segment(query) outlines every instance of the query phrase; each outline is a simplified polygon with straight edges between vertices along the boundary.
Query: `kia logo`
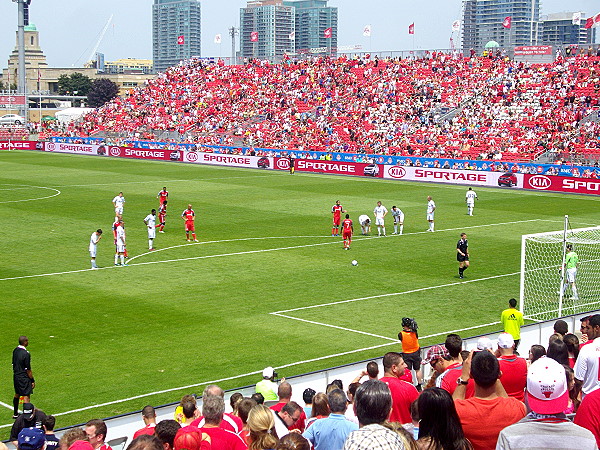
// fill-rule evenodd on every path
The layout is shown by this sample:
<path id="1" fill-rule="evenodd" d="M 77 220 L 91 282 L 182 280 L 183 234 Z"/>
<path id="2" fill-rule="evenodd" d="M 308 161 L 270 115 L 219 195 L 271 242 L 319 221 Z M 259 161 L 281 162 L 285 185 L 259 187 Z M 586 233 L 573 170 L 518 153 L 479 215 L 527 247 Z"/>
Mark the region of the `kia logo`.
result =
<path id="1" fill-rule="evenodd" d="M 190 162 L 195 162 L 198 160 L 198 156 L 195 152 L 191 152 L 187 154 L 187 160 Z"/>
<path id="2" fill-rule="evenodd" d="M 111 147 L 110 150 L 110 155 L 116 157 L 120 156 L 121 154 L 121 149 L 118 147 Z"/>
<path id="3" fill-rule="evenodd" d="M 53 143 L 47 143 L 46 146 L 46 151 L 51 151 L 51 152 L 55 150 L 55 144 Z"/>
<path id="4" fill-rule="evenodd" d="M 288 170 L 289 168 L 289 161 L 287 158 L 277 159 L 277 168 L 283 170 Z"/>
<path id="5" fill-rule="evenodd" d="M 528 182 L 530 186 L 531 187 L 535 189 L 542 190 L 544 190 L 550 188 L 552 183 L 549 177 L 542 175 L 536 175 L 529 178 Z"/>
<path id="6" fill-rule="evenodd" d="M 401 166 L 393 166 L 388 169 L 388 173 L 391 177 L 396 178 L 403 178 L 406 174 L 406 170 Z"/>

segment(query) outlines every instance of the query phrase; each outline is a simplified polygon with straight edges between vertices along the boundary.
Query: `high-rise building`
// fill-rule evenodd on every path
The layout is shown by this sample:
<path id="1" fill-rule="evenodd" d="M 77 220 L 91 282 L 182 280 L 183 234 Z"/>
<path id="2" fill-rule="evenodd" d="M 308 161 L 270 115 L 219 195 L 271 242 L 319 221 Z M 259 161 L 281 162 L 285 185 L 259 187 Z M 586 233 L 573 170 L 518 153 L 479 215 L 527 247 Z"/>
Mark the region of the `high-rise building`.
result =
<path id="1" fill-rule="evenodd" d="M 328 0 L 284 0 L 283 4 L 289 6 L 295 6 L 295 48 L 296 52 L 302 52 L 312 49 L 333 49 L 337 48 L 338 40 L 338 8 L 327 6 Z M 325 36 L 325 30 L 331 29 L 330 39 Z"/>
<path id="2" fill-rule="evenodd" d="M 538 44 L 538 33 L 540 6 L 540 0 L 463 0 L 463 47 L 467 49 L 472 48 L 480 53 L 488 42 L 495 41 L 503 48 L 526 45 Z M 506 28 L 503 23 L 507 17 L 510 17 L 510 28 Z"/>
<path id="3" fill-rule="evenodd" d="M 240 53 L 243 58 L 253 58 L 276 59 L 287 53 L 294 53 L 294 7 L 284 5 L 282 0 L 249 0 L 246 7 L 240 9 Z"/>
<path id="4" fill-rule="evenodd" d="M 155 71 L 162 72 L 169 67 L 177 64 L 182 60 L 201 56 L 201 6 L 199 0 L 154 0 L 152 13 L 153 33 L 153 58 Z"/>
<path id="5" fill-rule="evenodd" d="M 545 15 L 540 18 L 540 42 L 544 44 L 564 45 L 575 44 L 577 45 L 590 43 L 591 34 L 586 31 L 585 24 L 585 13 L 581 13 L 581 17 L 580 25 L 576 25 L 572 24 L 574 12 L 562 12 L 558 13 Z"/>

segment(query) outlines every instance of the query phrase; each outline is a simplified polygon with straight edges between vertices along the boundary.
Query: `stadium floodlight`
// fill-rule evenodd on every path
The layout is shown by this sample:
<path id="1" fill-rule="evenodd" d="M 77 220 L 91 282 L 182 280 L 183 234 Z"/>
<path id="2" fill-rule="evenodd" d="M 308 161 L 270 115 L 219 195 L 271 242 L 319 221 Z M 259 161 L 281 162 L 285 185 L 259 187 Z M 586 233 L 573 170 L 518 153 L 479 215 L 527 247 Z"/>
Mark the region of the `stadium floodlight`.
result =
<path id="1" fill-rule="evenodd" d="M 588 311 L 600 303 L 600 227 L 569 229 L 569 218 L 565 215 L 564 229 L 560 231 L 522 235 L 520 292 L 521 310 L 526 318 L 534 320 L 550 320 L 561 316 L 565 313 L 572 314 Z M 569 243 L 577 254 L 579 260 L 575 282 L 577 290 L 575 294 L 568 282 L 564 267 Z"/>

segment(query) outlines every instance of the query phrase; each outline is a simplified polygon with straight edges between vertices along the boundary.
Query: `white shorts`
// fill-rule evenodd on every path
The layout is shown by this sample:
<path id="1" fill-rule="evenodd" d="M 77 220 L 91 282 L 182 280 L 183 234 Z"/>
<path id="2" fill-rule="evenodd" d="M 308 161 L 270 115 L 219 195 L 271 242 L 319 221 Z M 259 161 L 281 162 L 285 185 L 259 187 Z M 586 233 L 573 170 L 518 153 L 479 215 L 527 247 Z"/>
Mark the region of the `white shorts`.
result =
<path id="1" fill-rule="evenodd" d="M 577 268 L 571 268 L 566 270 L 566 278 L 567 282 L 572 283 L 574 283 L 576 278 Z"/>
<path id="2" fill-rule="evenodd" d="M 376 226 L 384 226 L 384 218 L 376 218 L 375 221 Z"/>
<path id="3" fill-rule="evenodd" d="M 121 243 L 117 243 L 116 246 L 116 251 L 119 253 L 124 253 L 125 251 L 125 245 Z"/>
<path id="4" fill-rule="evenodd" d="M 397 224 L 403 224 L 404 220 L 404 216 L 403 214 L 399 216 L 394 216 L 394 223 Z"/>
<path id="5" fill-rule="evenodd" d="M 148 238 L 150 239 L 154 239 L 156 235 L 156 228 L 154 227 L 148 227 Z"/>
<path id="6" fill-rule="evenodd" d="M 97 250 L 95 246 L 93 248 L 91 245 L 89 249 L 90 257 L 95 258 L 96 256 Z"/>
<path id="7" fill-rule="evenodd" d="M 434 219 L 434 213 L 427 213 L 427 220 L 429 221 L 433 221 Z"/>
<path id="8" fill-rule="evenodd" d="M 123 213 L 123 206 L 117 206 L 119 207 L 115 207 L 115 215 L 122 215 Z"/>
<path id="9" fill-rule="evenodd" d="M 474 201 L 467 201 L 466 204 L 467 202 L 467 206 L 472 207 L 474 207 Z"/>

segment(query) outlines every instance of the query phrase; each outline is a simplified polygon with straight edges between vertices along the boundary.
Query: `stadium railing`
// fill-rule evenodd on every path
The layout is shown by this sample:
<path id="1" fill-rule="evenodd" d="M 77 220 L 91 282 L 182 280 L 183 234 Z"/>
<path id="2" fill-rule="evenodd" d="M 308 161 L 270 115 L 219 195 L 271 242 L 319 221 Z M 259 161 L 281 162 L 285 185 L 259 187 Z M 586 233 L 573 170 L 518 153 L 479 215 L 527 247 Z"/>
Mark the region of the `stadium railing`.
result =
<path id="1" fill-rule="evenodd" d="M 318 392 L 324 392 L 328 384 L 335 379 L 341 379 L 345 388 L 365 367 L 367 362 L 373 360 L 379 364 L 381 375 L 383 371 L 381 358 L 374 358 L 318 371 L 297 375 L 288 376 L 280 371 L 280 375 L 284 376 L 293 386 L 293 399 L 303 406 L 302 395 L 303 391 L 309 387 L 314 389 Z M 125 438 L 129 441 L 135 432 L 144 426 L 141 417 L 141 411 L 132 412 L 104 419 L 108 427 L 107 441 Z M 553 326 L 556 319 L 526 325 L 521 328 L 521 341 L 519 348 L 521 355 L 526 358 L 529 348 L 535 344 L 547 345 L 549 337 L 554 333 Z M 599 314 L 600 310 L 561 317 L 567 322 L 570 332 L 579 332 L 581 318 L 593 314 Z M 174 410 L 180 402 L 176 401 L 172 403 L 156 407 L 157 421 L 174 418 Z M 478 339 L 482 337 L 488 337 L 494 340 L 502 330 L 495 332 L 462 339 L 464 349 L 469 350 L 476 348 Z M 254 385 L 231 389 L 226 391 L 226 410 L 230 412 L 229 403 L 229 398 L 234 392 L 239 392 L 248 397 L 255 392 Z M 67 429 L 84 426 L 79 424 L 68 427 L 58 429 L 56 433 L 59 438 Z M 392 343 L 387 351 L 399 350 L 401 345 Z M 424 366 L 424 379 L 428 379 L 430 370 L 429 366 Z M 439 341 L 444 342 L 446 332 L 440 335 Z M 200 384 L 195 392 L 201 392 L 204 386 Z M 140 399 L 140 405 L 147 404 L 147 400 Z M 198 397 L 198 407 L 201 408 L 202 399 Z M 422 347 L 424 355 L 430 346 Z M 260 370 L 257 374 L 257 382 L 260 381 Z M 89 417 L 96 417 L 92 409 Z M 462 330 L 451 330 L 460 335 Z M 271 362 L 265 361 L 263 365 L 267 366 Z M 12 444 L 7 442 L 8 447 L 13 449 Z"/>

